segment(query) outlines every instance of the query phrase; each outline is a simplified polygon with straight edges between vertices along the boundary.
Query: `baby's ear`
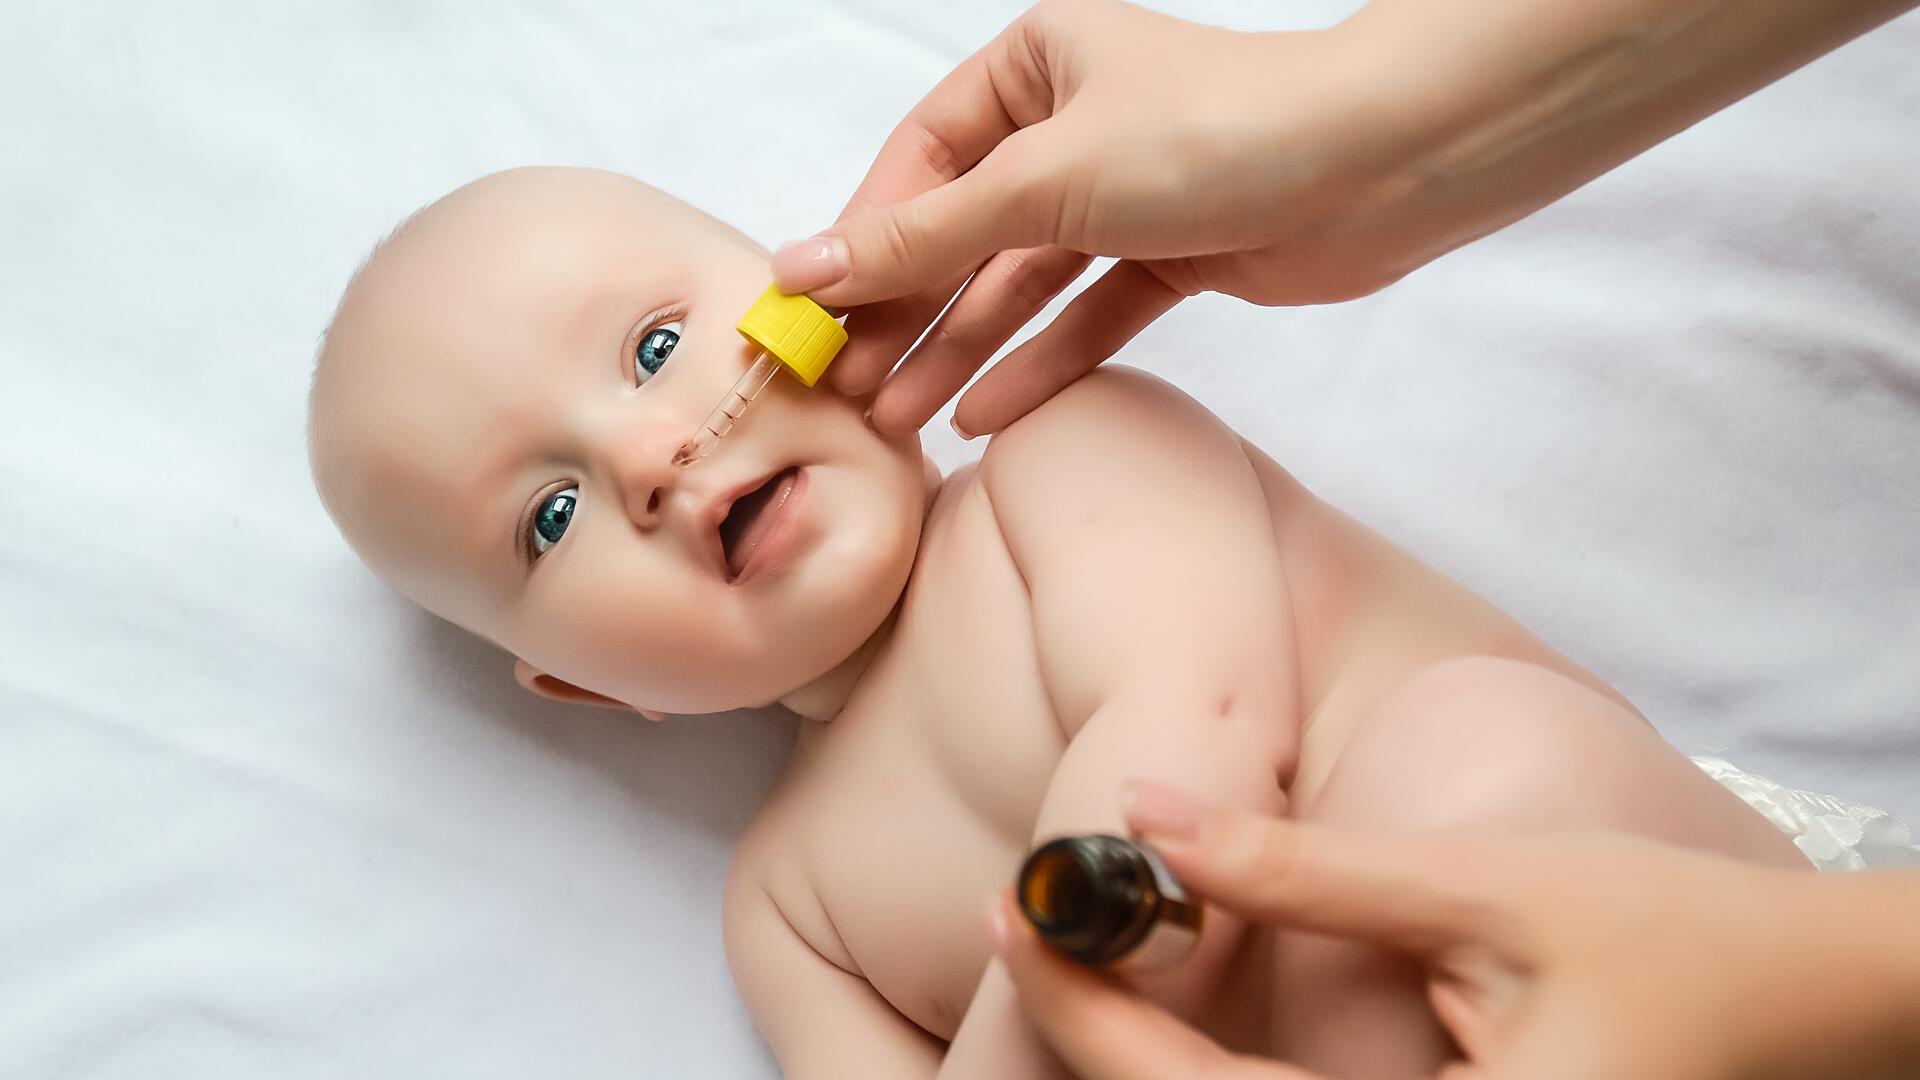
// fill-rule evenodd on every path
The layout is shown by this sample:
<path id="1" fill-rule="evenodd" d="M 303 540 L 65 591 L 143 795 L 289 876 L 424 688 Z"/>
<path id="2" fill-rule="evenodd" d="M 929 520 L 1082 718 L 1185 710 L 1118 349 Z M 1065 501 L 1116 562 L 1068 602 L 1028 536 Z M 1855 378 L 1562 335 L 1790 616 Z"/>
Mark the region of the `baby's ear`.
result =
<path id="1" fill-rule="evenodd" d="M 522 687 L 538 696 L 567 703 L 584 704 L 635 712 L 652 721 L 664 720 L 664 714 L 654 710 L 636 708 L 618 700 L 584 689 L 540 671 L 523 660 L 516 659 L 514 663 L 514 677 Z"/>

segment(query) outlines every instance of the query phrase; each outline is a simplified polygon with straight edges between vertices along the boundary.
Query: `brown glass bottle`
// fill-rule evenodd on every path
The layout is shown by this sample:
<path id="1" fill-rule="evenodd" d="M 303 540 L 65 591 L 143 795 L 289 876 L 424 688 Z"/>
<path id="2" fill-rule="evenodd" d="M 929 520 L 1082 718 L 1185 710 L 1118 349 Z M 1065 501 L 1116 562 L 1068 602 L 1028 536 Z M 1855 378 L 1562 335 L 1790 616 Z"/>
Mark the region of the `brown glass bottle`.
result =
<path id="1" fill-rule="evenodd" d="M 1022 912 L 1042 938 L 1063 954 L 1084 964 L 1146 970 L 1170 967 L 1185 959 L 1199 939 L 1203 907 L 1187 894 L 1152 850 L 1119 836 L 1094 835 L 1056 839 L 1036 848 L 1021 866 L 1015 892 Z"/>

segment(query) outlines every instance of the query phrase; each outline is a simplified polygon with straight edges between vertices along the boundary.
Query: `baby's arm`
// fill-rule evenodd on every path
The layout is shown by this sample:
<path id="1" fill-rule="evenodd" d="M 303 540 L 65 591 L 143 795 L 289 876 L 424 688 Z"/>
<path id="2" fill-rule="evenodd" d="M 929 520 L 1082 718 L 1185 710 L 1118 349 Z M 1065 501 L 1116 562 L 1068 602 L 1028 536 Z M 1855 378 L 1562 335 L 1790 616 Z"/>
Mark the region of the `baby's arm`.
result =
<path id="1" fill-rule="evenodd" d="M 738 857 L 729 878 L 724 917 L 728 956 L 734 979 L 752 1018 L 790 1080 L 843 1080 L 860 1076 L 924 1080 L 936 1076 L 941 1057 L 941 1045 L 894 1009 L 865 979 L 828 960 L 804 938 L 784 913 L 754 865 Z"/>
<path id="2" fill-rule="evenodd" d="M 1227 803 L 1267 812 L 1283 810 L 1281 786 L 1292 770 L 1299 725 L 1292 617 L 1270 515 L 1260 484 L 1234 433 L 1196 403 L 1149 376 L 1108 369 L 1086 378 L 994 440 L 979 475 L 1015 563 L 1029 588 L 1040 664 L 1069 744 L 1045 797 L 1034 839 L 1073 833 L 1123 831 L 1118 785 L 1129 777 L 1153 778 Z M 977 992 L 943 1067 L 942 1076 L 1057 1076 L 1019 1014 L 1003 971 L 994 964 Z M 1198 1008 L 1237 943 L 1239 928 L 1212 917 L 1197 955 L 1175 974 L 1143 981 L 1143 989 L 1177 1011 Z"/>

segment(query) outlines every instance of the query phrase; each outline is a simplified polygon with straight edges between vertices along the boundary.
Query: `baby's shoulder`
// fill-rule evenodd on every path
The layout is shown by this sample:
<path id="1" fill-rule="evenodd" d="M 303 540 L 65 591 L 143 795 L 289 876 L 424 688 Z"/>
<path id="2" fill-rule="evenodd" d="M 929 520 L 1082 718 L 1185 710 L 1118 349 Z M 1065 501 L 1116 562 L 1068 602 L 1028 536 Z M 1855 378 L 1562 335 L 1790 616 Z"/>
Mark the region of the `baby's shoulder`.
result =
<path id="1" fill-rule="evenodd" d="M 1131 441 L 1196 423 L 1231 436 L 1231 431 L 1207 409 L 1173 385 L 1147 372 L 1117 364 L 1108 364 L 1086 374 L 992 438 L 982 459 L 982 468 L 991 468 L 994 462 L 1088 444 L 1097 446 L 1118 440 Z"/>
<path id="2" fill-rule="evenodd" d="M 1004 524 L 1080 515 L 1108 500 L 1135 500 L 1158 484 L 1189 485 L 1225 462 L 1246 461 L 1244 445 L 1238 435 L 1208 409 L 1169 383 L 1143 371 L 1110 364 L 1089 373 L 992 438 L 981 459 L 977 479 Z"/>

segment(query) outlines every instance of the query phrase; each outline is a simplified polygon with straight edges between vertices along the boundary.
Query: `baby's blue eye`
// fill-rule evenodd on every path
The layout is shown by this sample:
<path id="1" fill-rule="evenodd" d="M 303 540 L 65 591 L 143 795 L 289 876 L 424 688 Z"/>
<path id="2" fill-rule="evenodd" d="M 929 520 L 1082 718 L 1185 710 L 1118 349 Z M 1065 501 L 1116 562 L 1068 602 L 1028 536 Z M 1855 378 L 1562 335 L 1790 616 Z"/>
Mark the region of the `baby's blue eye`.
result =
<path id="1" fill-rule="evenodd" d="M 571 487 L 554 493 L 542 501 L 534 516 L 531 538 L 533 552 L 537 556 L 549 550 L 559 541 L 566 531 L 576 510 L 578 501 L 578 487 Z"/>
<path id="2" fill-rule="evenodd" d="M 634 376 L 637 385 L 643 385 L 663 367 L 680 340 L 682 323 L 678 321 L 672 321 L 649 330 L 641 338 L 635 350 Z"/>

